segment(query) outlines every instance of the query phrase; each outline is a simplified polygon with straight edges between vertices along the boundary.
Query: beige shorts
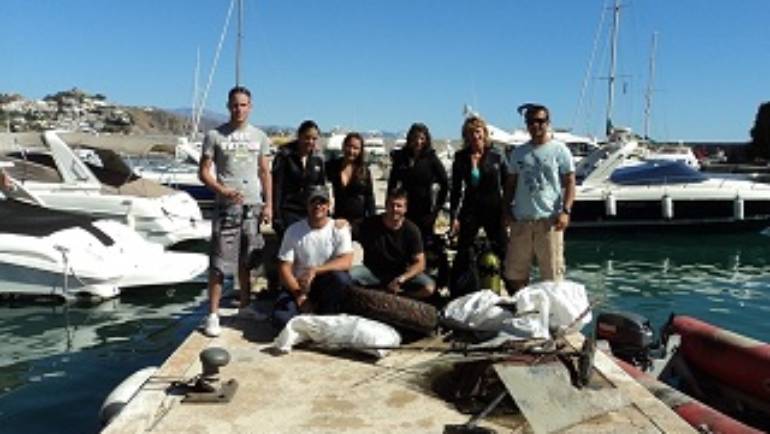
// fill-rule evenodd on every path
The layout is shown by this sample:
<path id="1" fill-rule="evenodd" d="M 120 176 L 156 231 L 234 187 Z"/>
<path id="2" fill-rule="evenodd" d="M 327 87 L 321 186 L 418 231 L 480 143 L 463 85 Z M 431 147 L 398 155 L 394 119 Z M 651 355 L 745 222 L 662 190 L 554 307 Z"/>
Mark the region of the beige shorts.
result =
<path id="1" fill-rule="evenodd" d="M 531 221 L 514 221 L 510 227 L 510 236 L 507 246 L 505 264 L 505 279 L 519 281 L 528 281 L 533 258 L 536 258 L 542 280 L 562 280 L 565 272 L 564 252 L 564 231 L 558 231 L 554 229 L 554 223 L 551 218 Z"/>

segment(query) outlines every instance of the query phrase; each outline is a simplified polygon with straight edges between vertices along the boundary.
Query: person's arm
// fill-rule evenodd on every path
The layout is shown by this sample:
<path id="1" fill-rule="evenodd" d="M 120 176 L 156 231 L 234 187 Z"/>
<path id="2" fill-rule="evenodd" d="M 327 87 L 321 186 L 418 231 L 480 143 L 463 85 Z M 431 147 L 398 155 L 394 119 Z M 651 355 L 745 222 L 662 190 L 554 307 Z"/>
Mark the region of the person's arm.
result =
<path id="1" fill-rule="evenodd" d="M 451 184 L 450 193 L 450 234 L 455 235 L 459 233 L 458 209 L 462 198 L 463 190 L 463 181 L 460 164 L 458 158 L 458 154 L 455 154 L 452 166 Z"/>
<path id="2" fill-rule="evenodd" d="M 556 230 L 565 230 L 569 224 L 571 215 L 572 207 L 573 206 L 576 192 L 576 179 L 573 171 L 562 176 L 563 200 L 563 206 L 558 215 L 555 227 Z"/>
<path id="3" fill-rule="evenodd" d="M 373 188 L 374 181 L 367 167 L 366 169 L 367 179 L 366 185 L 367 183 L 366 190 L 364 200 L 364 217 L 368 217 L 376 214 L 376 203 Z"/>
<path id="4" fill-rule="evenodd" d="M 434 178 L 439 185 L 439 189 L 438 193 L 432 214 L 437 215 L 443 207 L 447 197 L 449 185 L 448 177 L 445 169 L 439 158 L 434 155 L 433 172 L 434 170 Z"/>
<path id="5" fill-rule="evenodd" d="M 243 197 L 242 193 L 232 188 L 230 188 L 220 183 L 216 178 L 212 172 L 214 163 L 209 156 L 204 154 L 199 163 L 198 175 L 199 179 L 208 189 L 234 203 L 243 203 Z"/>
<path id="6" fill-rule="evenodd" d="M 425 255 L 423 251 L 413 256 L 412 262 L 409 266 L 404 273 L 401 274 L 402 283 L 411 279 L 421 273 L 425 270 L 426 262 Z"/>
<path id="7" fill-rule="evenodd" d="M 513 200 L 517 185 L 518 174 L 512 173 L 514 174 L 509 173 L 506 178 L 504 186 L 503 197 L 503 202 L 502 216 L 503 221 L 506 226 L 514 219 L 512 209 Z"/>
<path id="8" fill-rule="evenodd" d="M 400 167 L 396 164 L 398 160 L 398 151 L 394 151 L 391 155 L 391 170 L 388 177 L 387 187 L 386 194 L 396 188 L 400 182 L 401 171 L 397 169 Z"/>
<path id="9" fill-rule="evenodd" d="M 281 261 L 278 270 L 280 279 L 282 286 L 294 296 L 296 301 L 299 306 L 303 304 L 307 297 L 307 290 L 302 288 L 299 282 L 293 274 L 292 269 L 293 263 L 288 261 Z"/>
<path id="10" fill-rule="evenodd" d="M 4 169 L 0 168 L 0 190 L 6 191 L 10 191 L 13 187 L 13 184 L 9 175 L 8 176 Z"/>
<path id="11" fill-rule="evenodd" d="M 331 259 L 319 267 L 315 267 L 315 274 L 323 274 L 335 271 L 348 271 L 352 267 L 353 257 L 353 253 L 351 252 L 339 255 Z"/>
<path id="12" fill-rule="evenodd" d="M 273 161 L 271 181 L 272 185 L 272 198 L 273 220 L 273 228 L 277 230 L 283 228 L 283 223 L 281 219 L 282 195 L 284 176 L 284 172 L 285 158 L 280 151 L 275 156 Z"/>
<path id="13" fill-rule="evenodd" d="M 326 184 L 327 180 L 327 176 L 324 158 L 319 155 L 314 156 L 319 160 L 318 167 L 319 165 L 319 179 L 316 180 L 316 184 L 322 186 Z"/>
<path id="14" fill-rule="evenodd" d="M 271 223 L 273 214 L 272 189 L 272 177 L 268 163 L 268 157 L 262 154 L 259 158 L 259 177 L 262 185 L 262 189 L 264 196 L 264 200 L 265 204 L 262 213 L 262 218 L 265 223 Z"/>

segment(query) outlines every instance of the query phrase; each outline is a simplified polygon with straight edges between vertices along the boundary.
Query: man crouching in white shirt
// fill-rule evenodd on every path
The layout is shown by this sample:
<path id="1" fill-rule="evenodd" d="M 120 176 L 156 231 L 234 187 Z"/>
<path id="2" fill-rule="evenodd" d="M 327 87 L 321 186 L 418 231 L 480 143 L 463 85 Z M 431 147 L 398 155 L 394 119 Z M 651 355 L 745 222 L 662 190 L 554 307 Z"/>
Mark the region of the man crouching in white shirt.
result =
<path id="1" fill-rule="evenodd" d="M 349 226 L 337 227 L 329 216 L 330 198 L 328 188 L 318 186 L 309 191 L 307 204 L 308 210 L 308 218 L 292 224 L 285 232 L 279 251 L 279 276 L 283 289 L 276 302 L 273 314 L 273 324 L 280 329 L 293 317 L 301 313 L 333 314 L 339 312 L 345 290 L 352 283 L 348 272 L 352 266 L 353 250 Z"/>

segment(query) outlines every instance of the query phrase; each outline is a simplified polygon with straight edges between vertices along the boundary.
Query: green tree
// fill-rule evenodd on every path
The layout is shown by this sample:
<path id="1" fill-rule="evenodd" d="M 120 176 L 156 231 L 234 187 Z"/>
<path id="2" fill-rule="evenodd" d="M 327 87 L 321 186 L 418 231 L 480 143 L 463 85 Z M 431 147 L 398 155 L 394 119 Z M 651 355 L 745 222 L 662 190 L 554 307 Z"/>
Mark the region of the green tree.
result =
<path id="1" fill-rule="evenodd" d="M 750 132 L 752 140 L 750 149 L 753 158 L 757 159 L 770 160 L 770 102 L 764 102 L 759 106 L 754 125 Z"/>

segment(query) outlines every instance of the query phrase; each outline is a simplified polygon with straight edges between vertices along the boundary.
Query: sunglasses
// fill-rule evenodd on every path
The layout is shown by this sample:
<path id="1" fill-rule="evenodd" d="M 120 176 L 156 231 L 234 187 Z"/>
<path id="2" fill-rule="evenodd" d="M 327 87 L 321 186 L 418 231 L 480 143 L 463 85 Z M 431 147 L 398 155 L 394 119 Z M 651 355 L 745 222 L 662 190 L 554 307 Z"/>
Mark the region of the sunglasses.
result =
<path id="1" fill-rule="evenodd" d="M 529 118 L 531 119 L 526 119 L 526 124 L 529 125 L 539 124 L 542 125 L 548 123 L 549 120 L 546 118 Z"/>

